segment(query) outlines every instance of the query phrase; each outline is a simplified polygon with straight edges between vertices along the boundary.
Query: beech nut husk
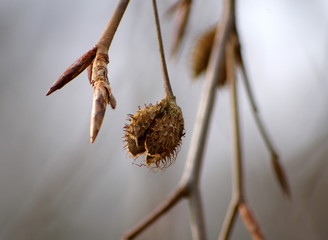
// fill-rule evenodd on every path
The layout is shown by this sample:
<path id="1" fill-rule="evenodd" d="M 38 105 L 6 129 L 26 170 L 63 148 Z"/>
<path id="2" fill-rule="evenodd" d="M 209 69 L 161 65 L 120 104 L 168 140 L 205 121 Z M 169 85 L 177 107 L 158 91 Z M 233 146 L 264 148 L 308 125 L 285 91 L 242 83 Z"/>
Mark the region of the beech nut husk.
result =
<path id="1" fill-rule="evenodd" d="M 175 161 L 177 153 L 181 144 L 181 138 L 185 135 L 183 115 L 180 107 L 176 104 L 175 97 L 166 97 L 155 105 L 149 105 L 139 109 L 134 115 L 129 115 L 129 123 L 124 126 L 125 134 L 124 139 L 126 144 L 125 147 L 131 156 L 136 158 L 144 153 L 146 156 L 146 166 L 153 168 L 157 168 L 164 169 L 171 165 Z"/>

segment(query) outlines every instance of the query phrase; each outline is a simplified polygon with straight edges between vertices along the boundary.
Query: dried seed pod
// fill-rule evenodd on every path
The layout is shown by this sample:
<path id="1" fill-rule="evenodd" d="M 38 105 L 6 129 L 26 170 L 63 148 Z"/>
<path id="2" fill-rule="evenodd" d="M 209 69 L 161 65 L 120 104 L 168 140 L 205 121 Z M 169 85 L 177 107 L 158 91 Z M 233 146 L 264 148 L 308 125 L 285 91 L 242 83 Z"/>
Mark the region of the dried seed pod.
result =
<path id="1" fill-rule="evenodd" d="M 181 143 L 181 139 L 184 134 L 184 122 L 182 112 L 179 106 L 176 104 L 175 97 L 166 97 L 155 105 L 149 105 L 139 110 L 133 115 L 129 115 L 130 124 L 125 125 L 125 136 L 126 148 L 131 156 L 135 157 L 135 158 L 142 154 L 146 153 L 146 163 L 148 167 L 164 169 L 171 165 L 175 160 L 178 149 Z"/>
<path id="2" fill-rule="evenodd" d="M 206 71 L 209 61 L 210 56 L 212 49 L 217 28 L 216 24 L 215 26 L 211 28 L 207 31 L 202 34 L 195 42 L 195 43 L 191 56 L 191 68 L 193 76 L 196 78 L 204 72 Z M 218 86 L 221 86 L 225 84 L 226 80 L 226 64 L 224 60 L 220 67 L 220 73 L 218 81 Z"/>

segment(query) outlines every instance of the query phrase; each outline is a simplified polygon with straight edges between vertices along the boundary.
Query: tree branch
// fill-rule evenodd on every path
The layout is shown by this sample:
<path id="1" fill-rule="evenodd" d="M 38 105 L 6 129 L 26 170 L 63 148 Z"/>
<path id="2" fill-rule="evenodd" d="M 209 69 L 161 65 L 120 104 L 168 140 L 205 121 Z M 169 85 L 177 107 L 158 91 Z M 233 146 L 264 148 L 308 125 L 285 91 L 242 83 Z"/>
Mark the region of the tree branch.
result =
<path id="1" fill-rule="evenodd" d="M 182 199 L 187 196 L 189 203 L 190 217 L 193 239 L 198 240 L 206 240 L 206 234 L 202 207 L 201 202 L 200 193 L 198 189 L 200 180 L 200 175 L 202 167 L 204 149 L 207 137 L 209 122 L 212 113 L 216 91 L 216 82 L 220 73 L 219 67 L 224 59 L 225 44 L 232 26 L 232 16 L 230 13 L 230 4 L 225 6 L 223 16 L 220 27 L 221 31 L 217 31 L 214 44 L 206 77 L 198 108 L 195 124 L 183 175 L 176 189 L 154 210 L 142 221 L 131 229 L 135 231 L 128 231 L 125 235 L 126 239 L 131 239 L 139 234 L 148 227 L 155 220 L 165 213 Z M 184 194 L 178 194 L 181 190 L 183 189 Z"/>
<path id="2" fill-rule="evenodd" d="M 103 32 L 99 38 L 98 42 L 96 44 L 97 47 L 99 52 L 107 54 L 113 39 L 121 20 L 130 1 L 131 0 L 119 0 L 119 1 L 116 7 L 112 16 L 109 20 Z"/>
<path id="3" fill-rule="evenodd" d="M 249 80 L 243 57 L 241 53 L 241 49 L 240 45 L 239 36 L 237 30 L 235 29 L 237 39 L 236 56 L 238 56 L 238 62 L 240 66 L 243 78 L 245 84 L 246 92 L 248 96 L 255 121 L 258 128 L 266 146 L 271 156 L 271 163 L 277 179 L 283 191 L 287 197 L 291 199 L 291 192 L 287 177 L 283 168 L 279 160 L 279 156 L 271 140 L 259 113 Z"/>

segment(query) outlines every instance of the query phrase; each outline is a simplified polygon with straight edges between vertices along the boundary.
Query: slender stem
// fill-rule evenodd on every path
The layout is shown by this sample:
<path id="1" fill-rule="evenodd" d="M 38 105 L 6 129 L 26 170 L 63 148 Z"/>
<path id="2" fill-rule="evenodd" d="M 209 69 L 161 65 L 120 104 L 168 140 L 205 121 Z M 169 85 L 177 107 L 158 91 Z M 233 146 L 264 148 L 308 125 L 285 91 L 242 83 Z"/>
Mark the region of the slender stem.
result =
<path id="1" fill-rule="evenodd" d="M 251 106 L 254 116 L 256 122 L 262 136 L 266 145 L 269 150 L 273 155 L 277 155 L 276 151 L 273 146 L 272 142 L 269 137 L 263 123 L 262 122 L 258 113 L 258 109 L 255 100 L 254 95 L 251 89 L 250 83 L 248 77 L 242 56 L 241 57 L 241 68 L 243 77 L 245 84 L 246 90 Z"/>
<path id="2" fill-rule="evenodd" d="M 177 188 L 161 203 L 147 216 L 141 221 L 137 224 L 134 227 L 124 234 L 124 239 L 132 239 L 136 237 L 143 231 L 153 223 L 160 217 L 168 211 L 176 204 L 182 199 L 187 196 L 187 190 L 186 185 Z"/>
<path id="3" fill-rule="evenodd" d="M 271 140 L 259 113 L 255 100 L 254 95 L 251 89 L 250 83 L 247 72 L 245 67 L 243 58 L 240 52 L 238 54 L 240 57 L 240 65 L 248 97 L 251 104 L 251 107 L 256 124 L 264 141 L 267 148 L 270 153 L 271 157 L 271 162 L 277 178 L 280 185 L 282 189 L 287 196 L 287 197 L 291 198 L 291 192 L 287 178 L 283 168 L 279 160 L 279 156 Z M 235 32 L 237 37 L 237 41 L 239 45 L 239 39 L 237 32 Z M 240 51 L 240 46 L 238 49 Z"/>
<path id="4" fill-rule="evenodd" d="M 210 56 L 209 65 L 206 73 L 206 77 L 198 108 L 194 127 L 186 163 L 182 180 L 194 182 L 199 182 L 198 178 L 199 178 L 202 167 L 202 162 L 205 144 L 207 137 L 209 122 L 212 113 L 217 86 L 217 80 L 221 72 L 219 67 L 224 60 L 225 46 L 232 27 L 232 5 L 230 4 L 230 0 L 225 0 L 225 7 L 222 19 L 218 25 L 212 51 Z"/>
<path id="5" fill-rule="evenodd" d="M 231 32 L 232 22 L 231 5 L 229 0 L 226 0 L 227 3 L 223 15 L 220 28 L 216 35 L 204 86 L 200 99 L 195 124 L 183 175 L 176 189 L 155 209 L 142 221 L 125 235 L 127 239 L 131 239 L 147 228 L 151 224 L 170 209 L 182 199 L 186 196 L 189 200 L 191 224 L 193 237 L 196 239 L 205 239 L 205 227 L 202 206 L 199 189 L 198 191 L 203 156 L 208 130 L 210 120 L 213 108 L 216 91 L 217 80 L 220 73 L 219 67 L 224 59 L 225 46 L 228 38 L 228 34 Z M 158 19 L 158 15 L 156 9 L 156 1 L 152 0 L 155 5 L 154 9 L 155 19 Z M 160 28 L 158 28 L 158 32 L 160 33 Z"/>
<path id="6" fill-rule="evenodd" d="M 232 194 L 232 198 L 223 224 L 219 238 L 221 240 L 228 239 L 231 233 L 234 223 L 236 219 L 237 211 L 239 204 L 244 201 L 244 193 L 243 176 L 242 159 L 240 137 L 239 113 L 238 106 L 238 99 L 236 82 L 235 67 L 235 52 L 234 54 L 236 36 L 232 32 L 230 36 L 229 42 L 227 45 L 227 70 L 228 82 L 230 83 L 231 101 L 232 114 L 233 124 L 234 146 L 234 153 L 232 165 L 233 190 Z"/>
<path id="7" fill-rule="evenodd" d="M 173 92 L 171 86 L 168 74 L 167 66 L 166 63 L 164 50 L 162 37 L 161 32 L 160 22 L 159 20 L 157 6 L 156 0 L 152 0 L 153 4 L 153 9 L 155 20 L 157 35 L 159 47 L 160 57 L 161 55 L 162 70 L 163 74 L 164 84 L 165 91 L 167 96 L 173 96 Z"/>
<path id="8" fill-rule="evenodd" d="M 126 9 L 130 1 L 131 0 L 120 0 L 117 5 L 115 10 L 112 16 L 108 22 L 105 28 L 96 45 L 98 49 L 98 52 L 105 53 L 107 54 L 112 41 L 118 27 Z"/>
<path id="9" fill-rule="evenodd" d="M 229 49 L 227 54 L 229 59 L 228 58 L 227 64 L 229 69 L 228 70 L 229 81 L 231 90 L 232 115 L 233 123 L 234 145 L 234 151 L 233 149 L 234 155 L 233 168 L 234 190 L 236 195 L 241 199 L 243 198 L 243 193 L 244 189 L 243 184 L 243 178 L 242 159 L 240 137 L 239 111 L 238 104 L 238 98 L 236 82 L 235 68 L 234 47 L 235 34 L 232 34 L 231 41 L 228 45 L 228 49 Z"/>
<path id="10" fill-rule="evenodd" d="M 235 221 L 237 216 L 238 210 L 239 199 L 235 198 L 234 198 L 230 201 L 229 205 L 221 230 L 218 240 L 226 240 L 231 234 Z"/>
<path id="11" fill-rule="evenodd" d="M 193 240 L 203 240 L 207 239 L 206 236 L 206 231 L 204 213 L 202 205 L 201 194 L 199 188 L 195 186 L 192 190 L 192 192 L 189 196 L 188 201 L 189 199 L 189 208 L 190 222 L 192 237 Z"/>

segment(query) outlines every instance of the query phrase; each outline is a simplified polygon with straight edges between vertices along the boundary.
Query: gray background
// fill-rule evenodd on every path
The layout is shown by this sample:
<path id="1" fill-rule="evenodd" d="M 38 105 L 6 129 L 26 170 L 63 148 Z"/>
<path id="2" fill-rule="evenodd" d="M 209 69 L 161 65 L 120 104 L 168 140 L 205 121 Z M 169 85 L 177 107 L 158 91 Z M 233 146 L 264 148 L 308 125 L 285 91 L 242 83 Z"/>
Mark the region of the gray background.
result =
<path id="1" fill-rule="evenodd" d="M 117 1 L 86 1 L 70 0 L 44 1 L 0 0 L 0 240 L 73 239 L 119 239 L 121 235 L 157 205 L 175 186 L 182 175 L 203 82 L 192 82 L 189 69 L 192 40 L 218 20 L 221 9 L 220 1 L 195 1 L 186 41 L 178 61 L 170 61 L 168 66 L 174 92 L 184 113 L 186 136 L 175 164 L 161 174 L 134 165 L 123 149 L 123 129 L 128 113 L 134 113 L 139 105 L 154 103 L 164 96 L 156 38 L 150 1 L 132 0 L 128 8 L 113 42 L 110 52 L 109 78 L 118 104 L 115 111 L 108 109 L 99 135 L 94 144 L 89 144 L 89 127 L 92 93 L 85 72 L 64 88 L 48 97 L 43 95 L 62 71 L 96 42 L 115 6 Z M 306 1 L 238 0 L 238 23 L 248 71 L 261 114 L 278 149 L 292 186 L 293 202 L 288 202 L 282 194 L 275 180 L 269 161 L 269 156 L 256 128 L 245 93 L 243 84 L 239 84 L 241 110 L 243 153 L 245 158 L 247 197 L 268 239 L 327 239 L 328 202 L 328 168 L 326 163 L 328 154 L 328 81 L 327 63 L 328 59 L 328 3 L 324 0 Z M 230 167 L 232 141 L 228 90 L 223 88 L 217 96 L 207 144 L 201 184 L 209 239 L 217 238 L 230 197 Z M 138 239 L 190 239 L 187 201 L 183 201 Z M 168 50 L 173 26 L 169 19 L 161 18 L 166 50 Z M 232 239 L 250 239 L 239 220 Z M 173 1 L 159 1 L 161 16 Z"/>

